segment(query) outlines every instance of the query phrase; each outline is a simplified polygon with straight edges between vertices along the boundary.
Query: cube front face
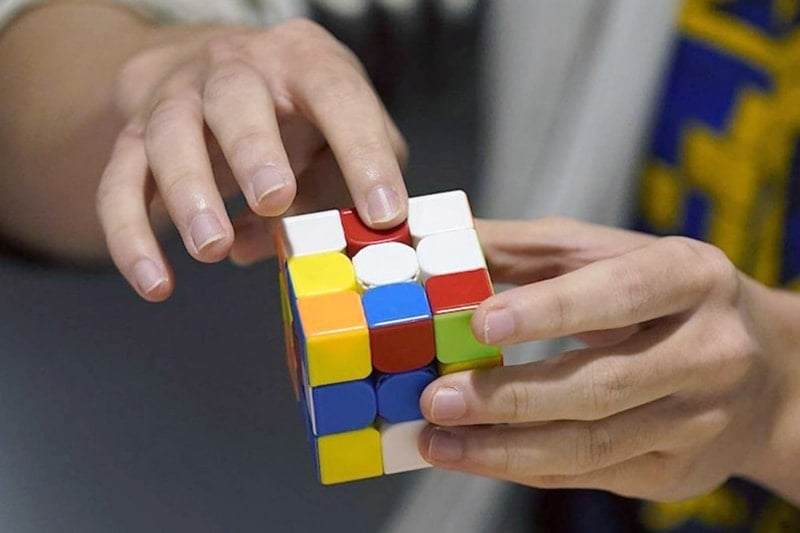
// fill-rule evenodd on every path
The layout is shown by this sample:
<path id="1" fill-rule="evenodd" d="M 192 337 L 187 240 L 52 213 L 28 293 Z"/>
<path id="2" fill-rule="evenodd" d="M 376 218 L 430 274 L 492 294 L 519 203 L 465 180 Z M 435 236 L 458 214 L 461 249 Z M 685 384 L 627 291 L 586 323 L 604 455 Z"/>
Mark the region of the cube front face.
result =
<path id="1" fill-rule="evenodd" d="M 415 442 L 424 425 L 418 399 L 426 386 L 443 373 L 502 365 L 499 348 L 482 345 L 473 337 L 469 323 L 473 310 L 493 292 L 466 196 L 461 190 L 410 199 L 408 222 L 390 230 L 376 231 L 365 226 L 354 210 L 331 211 L 285 218 L 277 239 L 281 269 L 282 316 L 285 323 L 287 363 L 301 403 L 319 478 L 323 484 L 334 484 L 430 466 L 420 456 Z"/>

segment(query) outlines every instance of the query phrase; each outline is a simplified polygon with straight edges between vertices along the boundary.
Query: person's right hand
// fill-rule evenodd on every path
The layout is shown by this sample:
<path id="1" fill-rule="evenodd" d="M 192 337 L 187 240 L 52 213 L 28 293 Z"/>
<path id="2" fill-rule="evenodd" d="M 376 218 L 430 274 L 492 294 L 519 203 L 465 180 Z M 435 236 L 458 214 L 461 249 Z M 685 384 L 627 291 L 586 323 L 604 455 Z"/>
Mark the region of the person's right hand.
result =
<path id="1" fill-rule="evenodd" d="M 128 122 L 120 133 L 98 189 L 97 209 L 113 262 L 142 297 L 153 302 L 166 299 L 174 288 L 174 275 L 156 239 L 151 219 L 158 220 L 162 205 L 180 233 L 186 249 L 198 261 L 215 262 L 229 256 L 238 263 L 249 264 L 274 253 L 269 220 L 291 208 L 293 212 L 332 207 L 346 202 L 345 184 L 362 218 L 372 227 L 383 228 L 399 224 L 406 216 L 407 194 L 400 170 L 406 156 L 406 145 L 352 53 L 316 24 L 303 20 L 293 20 L 270 29 L 206 28 L 176 30 L 127 62 L 119 77 L 118 103 Z M 230 222 L 223 199 L 241 191 L 250 206 Z"/>

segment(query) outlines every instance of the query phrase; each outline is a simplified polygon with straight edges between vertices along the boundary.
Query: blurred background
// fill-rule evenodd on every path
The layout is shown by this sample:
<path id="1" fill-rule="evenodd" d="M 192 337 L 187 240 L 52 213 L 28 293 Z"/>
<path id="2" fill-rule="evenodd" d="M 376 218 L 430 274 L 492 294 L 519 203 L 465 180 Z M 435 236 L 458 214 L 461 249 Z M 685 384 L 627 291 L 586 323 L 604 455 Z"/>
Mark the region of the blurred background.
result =
<path id="1" fill-rule="evenodd" d="M 274 261 L 244 270 L 225 264 L 206 266 L 192 262 L 174 238 L 167 246 L 180 278 L 176 292 L 166 304 L 152 305 L 140 301 L 116 273 L 57 270 L 0 258 L 0 532 L 135 532 L 378 531 L 416 475 L 401 475 L 331 488 L 318 486 L 307 453 L 302 424 L 286 378 Z M 486 7 L 476 0 L 319 0 L 311 4 L 311 13 L 360 55 L 410 145 L 412 156 L 407 178 L 412 195 L 461 187 L 474 193 L 481 166 L 480 54 Z"/>

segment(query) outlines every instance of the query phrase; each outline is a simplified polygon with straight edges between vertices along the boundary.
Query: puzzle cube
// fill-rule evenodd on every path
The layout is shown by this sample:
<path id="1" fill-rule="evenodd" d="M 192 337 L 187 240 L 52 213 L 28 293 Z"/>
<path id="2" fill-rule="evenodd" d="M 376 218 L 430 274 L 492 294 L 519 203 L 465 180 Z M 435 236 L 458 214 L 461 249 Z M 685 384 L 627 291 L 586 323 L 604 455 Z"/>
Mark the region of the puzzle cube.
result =
<path id="1" fill-rule="evenodd" d="M 327 485 L 429 467 L 417 450 L 417 439 L 425 425 L 418 402 L 423 389 L 441 374 L 503 365 L 499 348 L 481 344 L 472 334 L 470 323 L 475 307 L 494 293 L 467 199 L 461 190 L 410 198 L 408 221 L 395 228 L 378 232 L 367 227 L 353 208 L 284 218 L 276 239 L 280 267 L 281 311 L 286 337 L 286 358 L 294 391 L 300 403 L 319 480 Z"/>

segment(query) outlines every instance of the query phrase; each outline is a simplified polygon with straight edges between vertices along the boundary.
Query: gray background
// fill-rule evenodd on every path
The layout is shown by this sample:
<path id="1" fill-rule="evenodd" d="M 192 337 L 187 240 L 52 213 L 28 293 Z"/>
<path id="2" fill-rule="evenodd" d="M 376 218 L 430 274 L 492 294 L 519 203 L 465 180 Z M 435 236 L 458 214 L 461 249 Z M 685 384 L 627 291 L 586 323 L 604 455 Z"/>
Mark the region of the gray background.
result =
<path id="1" fill-rule="evenodd" d="M 206 266 L 193 263 L 172 238 L 168 244 L 178 275 L 178 288 L 170 302 L 156 306 L 140 301 L 115 272 L 46 268 L 8 258 L 0 259 L 0 532 L 282 531 L 376 531 L 413 473 L 330 488 L 319 487 L 314 478 L 298 411 L 289 389 L 284 362 L 274 262 L 243 270 L 225 264 Z M 365 58 L 410 144 L 413 155 L 407 179 L 413 194 L 460 187 L 471 191 L 478 173 L 477 24 L 449 28 L 433 17 L 414 39 L 390 37 L 385 20 L 373 19 L 369 39 L 339 31 Z"/>

